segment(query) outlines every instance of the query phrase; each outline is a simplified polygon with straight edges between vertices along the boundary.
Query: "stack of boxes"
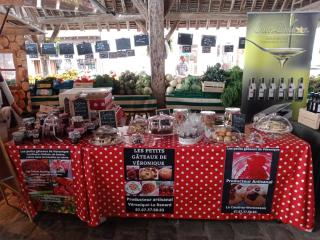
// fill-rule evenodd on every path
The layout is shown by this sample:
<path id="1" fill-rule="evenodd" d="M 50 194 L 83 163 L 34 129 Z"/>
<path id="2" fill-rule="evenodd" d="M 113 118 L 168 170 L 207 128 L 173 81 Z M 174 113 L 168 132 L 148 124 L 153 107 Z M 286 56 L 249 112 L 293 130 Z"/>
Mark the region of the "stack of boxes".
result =
<path id="1" fill-rule="evenodd" d="M 112 93 L 112 88 L 75 88 L 66 91 L 62 93 L 60 93 L 59 98 L 59 105 L 62 107 L 69 108 L 65 110 L 70 113 L 71 116 L 75 116 L 74 103 L 77 99 L 81 98 L 86 100 L 89 114 L 91 121 L 99 120 L 99 112 L 106 110 L 114 110 L 116 114 L 117 124 L 119 126 L 123 125 L 125 121 L 125 117 L 122 108 L 118 106 L 113 102 Z"/>

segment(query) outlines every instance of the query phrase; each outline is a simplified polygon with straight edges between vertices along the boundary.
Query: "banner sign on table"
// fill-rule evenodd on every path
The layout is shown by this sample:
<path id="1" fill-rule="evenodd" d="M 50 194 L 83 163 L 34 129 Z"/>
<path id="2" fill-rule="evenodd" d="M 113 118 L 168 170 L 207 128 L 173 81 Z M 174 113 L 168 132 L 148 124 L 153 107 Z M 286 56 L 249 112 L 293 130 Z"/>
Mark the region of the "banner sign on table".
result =
<path id="1" fill-rule="evenodd" d="M 20 156 L 22 168 L 31 199 L 37 210 L 54 212 L 75 213 L 75 205 L 73 195 L 71 159 L 71 155 L 69 150 L 47 149 L 20 149 Z"/>
<path id="2" fill-rule="evenodd" d="M 247 121 L 251 120 L 255 114 L 275 104 L 287 102 L 292 102 L 293 115 L 293 119 L 297 119 L 298 113 L 298 109 L 304 106 L 306 100 L 308 87 L 310 66 L 313 48 L 315 33 L 319 17 L 319 13 L 298 13 L 249 13 L 245 46 L 245 60 L 243 77 L 242 98 L 242 112 L 247 115 Z"/>
<path id="3" fill-rule="evenodd" d="M 225 213 L 262 214 L 267 214 L 271 212 L 278 162 L 280 150 L 279 148 L 251 148 L 229 147 L 228 146 L 226 154 L 222 207 L 222 212 Z"/>
<path id="4" fill-rule="evenodd" d="M 175 149 L 129 148 L 124 148 L 125 180 L 126 204 L 126 211 L 129 213 L 173 213 L 174 209 L 174 167 Z"/>

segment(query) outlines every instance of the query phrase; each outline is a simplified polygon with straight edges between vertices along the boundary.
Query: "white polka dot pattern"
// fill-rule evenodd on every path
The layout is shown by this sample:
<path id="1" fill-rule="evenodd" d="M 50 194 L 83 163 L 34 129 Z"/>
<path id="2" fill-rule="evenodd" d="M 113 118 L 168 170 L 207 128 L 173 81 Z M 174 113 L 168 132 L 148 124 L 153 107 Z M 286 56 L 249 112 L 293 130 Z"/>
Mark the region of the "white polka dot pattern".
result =
<path id="1" fill-rule="evenodd" d="M 146 214 L 126 213 L 125 207 L 123 145 L 107 147 L 98 147 L 85 143 L 74 147 L 66 141 L 65 146 L 72 150 L 72 163 L 74 178 L 75 195 L 78 216 L 92 226 L 98 226 L 105 217 L 157 217 L 195 219 L 213 219 L 224 220 L 235 219 L 258 220 L 269 220 L 276 219 L 294 226 L 303 230 L 310 231 L 314 225 L 314 192 L 311 150 L 309 144 L 289 133 L 283 138 L 265 142 L 264 147 L 277 147 L 281 149 L 272 210 L 271 214 L 233 214 L 221 213 L 221 204 L 226 146 L 222 144 L 216 145 L 201 143 L 190 146 L 183 146 L 178 143 L 176 138 L 171 137 L 156 141 L 156 147 L 175 148 L 175 185 L 174 214 L 156 214 L 150 213 Z M 21 165 L 19 161 L 18 149 L 22 147 L 10 145 L 8 149 L 18 171 L 20 180 L 23 180 Z M 29 200 L 24 182 L 22 183 L 25 198 Z M 28 206 L 35 216 L 36 212 L 30 201 Z M 240 147 L 255 147 L 241 142 Z M 41 145 L 41 147 L 48 147 L 48 145 Z M 51 145 L 55 147 L 56 143 Z"/>

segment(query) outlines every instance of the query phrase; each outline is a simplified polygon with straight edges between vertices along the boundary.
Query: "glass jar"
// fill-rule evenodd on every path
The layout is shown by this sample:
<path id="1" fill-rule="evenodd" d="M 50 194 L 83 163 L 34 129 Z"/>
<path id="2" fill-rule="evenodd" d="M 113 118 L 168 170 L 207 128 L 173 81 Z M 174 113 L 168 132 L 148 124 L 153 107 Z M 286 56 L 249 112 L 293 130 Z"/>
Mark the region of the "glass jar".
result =
<path id="1" fill-rule="evenodd" d="M 162 114 L 161 114 L 149 118 L 149 129 L 151 133 L 151 134 L 162 135 L 169 135 L 173 134 L 173 130 L 174 120 L 175 118 L 168 115 Z"/>
<path id="2" fill-rule="evenodd" d="M 216 113 L 213 111 L 201 111 L 200 114 L 201 114 L 201 118 L 202 124 L 203 124 L 205 128 L 210 128 L 208 129 L 212 128 L 215 124 L 215 119 Z"/>
<path id="3" fill-rule="evenodd" d="M 173 109 L 173 116 L 175 119 L 175 123 L 178 127 L 179 126 L 186 121 L 188 113 L 188 109 Z"/>
<path id="4" fill-rule="evenodd" d="M 232 108 L 227 108 L 225 109 L 224 120 L 224 125 L 231 126 L 232 126 L 232 116 L 238 114 L 236 115 L 241 114 L 241 110 L 242 109 L 238 108 L 230 107 Z"/>

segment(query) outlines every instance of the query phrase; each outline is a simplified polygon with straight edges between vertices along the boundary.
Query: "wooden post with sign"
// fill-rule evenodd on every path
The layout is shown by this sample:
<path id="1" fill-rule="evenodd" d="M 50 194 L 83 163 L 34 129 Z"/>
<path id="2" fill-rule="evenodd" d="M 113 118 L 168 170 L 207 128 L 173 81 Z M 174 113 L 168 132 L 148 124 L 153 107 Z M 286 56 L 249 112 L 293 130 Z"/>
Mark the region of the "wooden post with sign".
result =
<path id="1" fill-rule="evenodd" d="M 164 25 L 164 2 L 157 0 L 149 0 L 148 5 L 148 10 L 150 37 L 150 49 L 151 71 L 151 87 L 153 91 L 154 95 L 158 102 L 158 106 L 163 108 L 165 105 L 165 60 Z"/>

